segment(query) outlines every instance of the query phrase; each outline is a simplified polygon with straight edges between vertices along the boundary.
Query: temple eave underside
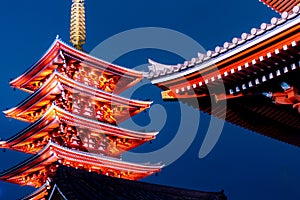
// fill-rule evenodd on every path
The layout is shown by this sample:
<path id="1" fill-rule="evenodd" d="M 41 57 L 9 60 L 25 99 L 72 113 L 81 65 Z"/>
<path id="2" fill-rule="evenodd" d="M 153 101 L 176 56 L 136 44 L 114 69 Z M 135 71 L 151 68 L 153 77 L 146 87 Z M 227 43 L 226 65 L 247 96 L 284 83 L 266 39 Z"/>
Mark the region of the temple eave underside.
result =
<path id="1" fill-rule="evenodd" d="M 65 77 L 58 73 L 54 73 L 46 83 L 34 93 L 16 107 L 4 112 L 7 116 L 19 119 L 20 120 L 28 122 L 34 122 L 45 113 L 51 104 L 54 104 L 67 110 L 75 114 L 82 115 L 89 118 L 96 118 L 101 121 L 106 121 L 109 123 L 119 123 L 137 114 L 150 107 L 152 102 L 134 100 L 123 98 L 113 94 L 102 91 L 98 89 L 87 87 L 86 85 L 78 83 Z"/>
<path id="2" fill-rule="evenodd" d="M 150 133 L 132 131 L 124 129 L 78 116 L 68 112 L 55 106 L 51 106 L 48 110 L 46 114 L 33 124 L 28 127 L 15 136 L 14 136 L 6 142 L 0 145 L 3 148 L 9 148 L 28 153 L 37 153 L 51 140 L 61 145 L 79 149 L 86 151 L 114 156 L 118 156 L 124 152 L 132 149 L 148 141 L 155 139 L 157 132 L 148 132 Z"/>

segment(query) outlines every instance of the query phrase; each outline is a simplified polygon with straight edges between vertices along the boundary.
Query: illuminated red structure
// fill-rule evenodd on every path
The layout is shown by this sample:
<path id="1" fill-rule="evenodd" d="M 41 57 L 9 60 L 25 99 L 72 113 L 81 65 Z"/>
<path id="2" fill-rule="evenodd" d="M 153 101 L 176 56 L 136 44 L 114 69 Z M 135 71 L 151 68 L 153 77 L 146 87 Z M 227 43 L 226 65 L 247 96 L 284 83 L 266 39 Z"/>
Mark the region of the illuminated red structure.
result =
<path id="1" fill-rule="evenodd" d="M 118 123 L 131 117 L 150 107 L 151 102 L 132 100 L 121 97 L 116 94 L 133 85 L 143 78 L 142 73 L 117 66 L 92 57 L 74 48 L 69 46 L 57 39 L 38 63 L 34 65 L 22 75 L 10 83 L 14 87 L 32 93 L 29 97 L 12 109 L 5 111 L 6 116 L 32 123 L 32 124 L 18 134 L 7 140 L 0 143 L 0 147 L 12 149 L 35 155 L 17 166 L 2 173 L 0 179 L 6 181 L 22 185 L 41 187 L 46 184 L 50 187 L 51 180 L 59 166 L 67 166 L 113 177 L 134 180 L 140 179 L 160 171 L 163 165 L 136 164 L 122 161 L 120 155 L 125 152 L 155 138 L 157 132 L 144 133 L 124 129 L 117 126 Z"/>
<path id="2" fill-rule="evenodd" d="M 67 166 L 76 169 L 117 178 L 132 180 L 138 180 L 160 171 L 163 165 L 159 164 L 138 164 L 122 161 L 121 154 L 155 138 L 158 132 L 140 132 L 128 130 L 118 127 L 117 124 L 137 114 L 150 107 L 151 102 L 128 99 L 117 95 L 137 83 L 144 77 L 143 73 L 115 65 L 93 57 L 81 51 L 85 40 L 84 1 L 80 0 L 73 0 L 71 23 L 71 41 L 74 47 L 68 45 L 57 39 L 39 61 L 9 84 L 13 87 L 32 94 L 16 107 L 3 112 L 9 117 L 31 123 L 31 125 L 10 139 L 0 142 L 0 147 L 15 150 L 35 155 L 16 166 L 0 174 L 0 180 L 23 185 L 32 186 L 40 189 L 30 196 L 30 199 L 43 199 L 48 197 L 54 188 L 53 179 L 59 167 Z"/>
<path id="3" fill-rule="evenodd" d="M 177 199 L 206 199 L 227 200 L 223 192 L 205 192 L 181 189 L 135 181 L 161 171 L 163 165 L 146 163 L 140 164 L 122 161 L 121 154 L 154 139 L 159 132 L 139 132 L 117 127 L 119 123 L 149 108 L 152 102 L 123 98 L 118 94 L 144 79 L 145 73 L 115 65 L 93 57 L 82 51 L 82 46 L 86 41 L 85 28 L 85 17 L 84 0 L 73 0 L 72 8 L 70 38 L 73 48 L 57 38 L 41 59 L 20 76 L 10 82 L 11 86 L 31 94 L 17 106 L 4 112 L 6 116 L 32 124 L 6 141 L 0 141 L 0 148 L 14 150 L 34 155 L 26 160 L 12 168 L 0 173 L 0 180 L 24 186 L 31 186 L 39 189 L 24 197 L 23 200 L 68 199 L 126 199 L 130 200 Z"/>
<path id="4" fill-rule="evenodd" d="M 248 129 L 290 144 L 300 146 L 300 97 L 299 93 L 300 85 L 299 77 L 300 73 L 300 8 L 297 0 L 262 0 L 267 4 L 282 14 L 280 18 L 273 17 L 269 23 L 262 23 L 260 27 L 251 29 L 251 33 L 243 33 L 240 38 L 233 38 L 231 42 L 225 42 L 223 46 L 217 46 L 215 50 L 209 51 L 205 54 L 199 53 L 197 57 L 178 65 L 165 65 L 150 60 L 149 73 L 148 77 L 152 82 L 163 90 L 162 97 L 166 100 L 180 100 L 198 108 L 203 111 Z"/>

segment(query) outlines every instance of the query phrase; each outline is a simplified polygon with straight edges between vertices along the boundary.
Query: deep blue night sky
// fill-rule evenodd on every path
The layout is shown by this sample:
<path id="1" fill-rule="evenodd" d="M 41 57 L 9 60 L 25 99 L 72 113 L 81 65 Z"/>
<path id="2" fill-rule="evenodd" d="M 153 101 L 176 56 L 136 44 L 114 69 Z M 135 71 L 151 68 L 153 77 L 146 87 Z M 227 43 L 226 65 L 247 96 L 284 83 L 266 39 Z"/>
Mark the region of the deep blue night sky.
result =
<path id="1" fill-rule="evenodd" d="M 206 132 L 209 117 L 202 113 L 197 136 L 189 150 L 178 160 L 166 168 L 157 176 L 152 176 L 143 180 L 148 182 L 192 189 L 208 191 L 219 191 L 224 189 L 227 196 L 232 200 L 273 199 L 299 199 L 300 162 L 299 157 L 300 149 L 226 123 L 220 139 L 213 151 L 203 159 L 198 159 L 198 152 Z M 172 29 L 187 35 L 195 40 L 208 50 L 229 41 L 234 37 L 238 37 L 244 32 L 249 32 L 252 27 L 259 27 L 261 23 L 270 21 L 273 16 L 279 16 L 275 12 L 265 6 L 257 0 L 243 0 L 211 1 L 205 0 L 175 1 L 165 0 L 139 1 L 135 0 L 129 1 L 114 0 L 108 1 L 97 1 L 87 0 L 86 4 L 87 20 L 87 42 L 85 46 L 85 51 L 90 51 L 97 45 L 109 37 L 125 30 L 142 27 L 160 27 Z M 29 94 L 19 91 L 13 91 L 8 84 L 11 78 L 17 77 L 42 56 L 55 38 L 58 33 L 63 41 L 69 42 L 69 24 L 71 0 L 29 1 L 2 1 L 1 6 L 1 56 L 0 91 L 1 89 L 0 110 L 5 110 L 16 105 Z M 119 64 L 132 67 L 146 63 L 149 57 L 164 63 L 176 64 L 182 60 L 165 52 L 153 51 L 146 51 L 132 52 L 115 61 Z M 134 98 L 152 99 L 155 104 L 163 104 L 168 112 L 175 112 L 178 106 L 177 102 L 162 103 L 160 97 L 160 89 L 148 85 L 136 92 Z M 172 122 L 176 117 L 169 117 L 167 122 L 154 142 L 138 149 L 142 151 L 161 147 L 171 140 L 176 132 Z M 0 118 L 1 129 L 0 137 L 5 140 L 29 125 L 6 117 L 1 113 Z M 33 189 L 0 182 L 0 199 L 15 199 L 21 197 Z M 29 156 L 9 150 L 0 153 L 0 171 L 12 167 Z M 149 120 L 146 112 L 135 117 L 136 123 L 147 124 Z M 185 134 L 190 134 L 188 129 Z"/>

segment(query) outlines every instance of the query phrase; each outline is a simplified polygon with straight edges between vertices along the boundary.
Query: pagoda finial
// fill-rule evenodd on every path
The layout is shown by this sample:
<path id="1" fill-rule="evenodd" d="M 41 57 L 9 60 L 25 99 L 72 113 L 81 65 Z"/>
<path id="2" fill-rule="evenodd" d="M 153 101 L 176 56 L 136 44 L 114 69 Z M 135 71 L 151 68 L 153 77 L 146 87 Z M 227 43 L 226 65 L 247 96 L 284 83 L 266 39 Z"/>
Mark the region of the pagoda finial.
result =
<path id="1" fill-rule="evenodd" d="M 71 17 L 70 36 L 70 41 L 76 49 L 82 50 L 82 46 L 86 41 L 86 36 L 85 17 L 85 11 L 84 0 L 72 0 L 71 13 Z"/>

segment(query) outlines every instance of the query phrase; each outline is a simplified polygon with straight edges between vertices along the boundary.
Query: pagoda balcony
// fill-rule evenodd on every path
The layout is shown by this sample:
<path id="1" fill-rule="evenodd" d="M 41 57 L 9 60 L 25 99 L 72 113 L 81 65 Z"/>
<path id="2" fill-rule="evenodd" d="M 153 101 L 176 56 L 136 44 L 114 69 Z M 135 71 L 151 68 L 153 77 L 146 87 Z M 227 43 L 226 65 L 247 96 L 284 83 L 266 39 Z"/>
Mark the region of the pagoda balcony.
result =
<path id="1" fill-rule="evenodd" d="M 119 157 L 122 153 L 130 150 L 146 142 L 154 139 L 158 132 L 140 132 L 128 130 L 104 123 L 89 119 L 79 116 L 53 105 L 47 111 L 41 118 L 19 133 L 6 141 L 2 141 L 0 144 L 0 148 L 7 148 L 19 151 L 33 154 L 37 153 L 46 146 L 50 140 L 58 144 L 72 149 L 76 149 L 81 151 L 97 153 L 114 157 Z"/>
<path id="2" fill-rule="evenodd" d="M 89 172 L 93 172 L 113 177 L 131 180 L 138 180 L 147 176 L 160 171 L 163 165 L 159 164 L 154 165 L 144 164 L 137 164 L 124 161 L 118 159 L 85 152 L 78 151 L 62 147 L 50 141 L 39 153 L 28 159 L 16 166 L 0 174 L 0 180 L 25 186 L 41 187 L 54 176 L 59 164 L 77 169 L 83 169 Z"/>
<path id="3" fill-rule="evenodd" d="M 14 80 L 10 82 L 11 86 L 31 93 L 33 92 L 43 85 L 55 70 L 57 70 L 65 76 L 77 81 L 98 89 L 118 94 L 136 84 L 144 77 L 144 73 L 118 66 L 96 58 L 64 43 L 58 39 L 56 39 L 48 50 L 36 64 L 35 64 L 20 76 Z"/>
<path id="4" fill-rule="evenodd" d="M 117 124 L 137 114 L 150 107 L 151 102 L 127 99 L 114 94 L 110 93 L 94 88 L 73 80 L 56 71 L 49 78 L 42 86 L 26 99 L 17 106 L 4 112 L 9 117 L 16 118 L 16 119 L 28 122 L 33 122 L 40 118 L 49 108 L 53 104 L 77 115 L 111 124 Z"/>

